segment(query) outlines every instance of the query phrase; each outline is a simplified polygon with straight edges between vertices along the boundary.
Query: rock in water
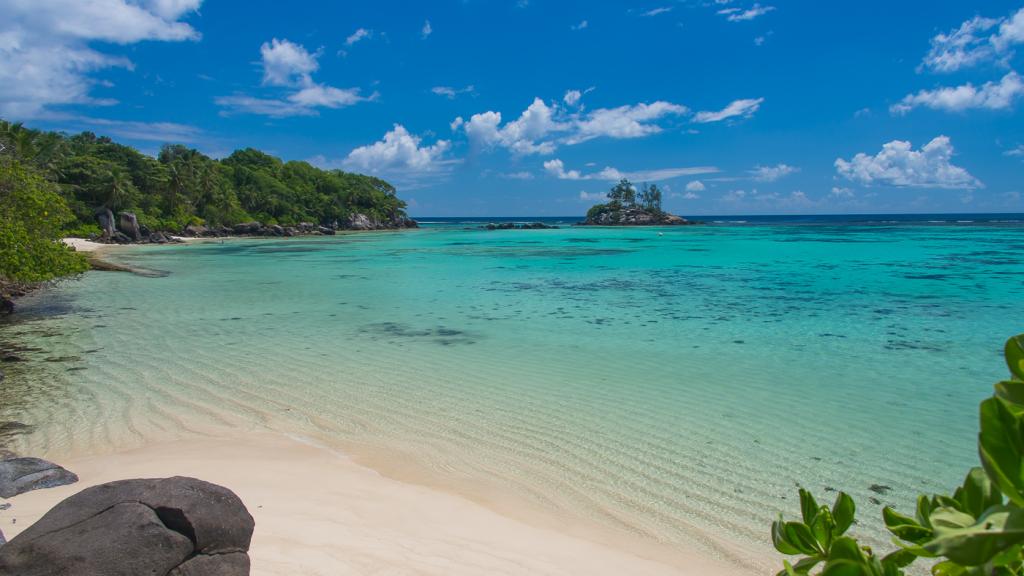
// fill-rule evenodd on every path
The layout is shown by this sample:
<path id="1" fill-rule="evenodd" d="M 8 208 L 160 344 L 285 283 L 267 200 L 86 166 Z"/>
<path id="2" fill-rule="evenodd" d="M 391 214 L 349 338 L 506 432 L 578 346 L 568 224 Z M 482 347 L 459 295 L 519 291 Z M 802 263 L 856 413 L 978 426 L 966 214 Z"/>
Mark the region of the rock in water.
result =
<path id="1" fill-rule="evenodd" d="M 123 212 L 119 214 L 118 229 L 133 241 L 138 242 L 143 237 L 135 214 L 130 212 Z"/>
<path id="2" fill-rule="evenodd" d="M 228 489 L 193 478 L 174 477 L 165 479 L 141 479 L 117 481 L 89 488 L 62 501 L 33 525 L 0 548 L 0 573 L 24 576 L 131 576 L 146 574 L 177 576 L 244 576 L 249 574 L 248 550 L 255 523 L 239 498 Z"/>
<path id="3" fill-rule="evenodd" d="M 49 488 L 73 483 L 78 481 L 77 475 L 53 463 L 37 458 L 26 457 L 9 459 L 0 461 L 0 497 L 9 498 L 28 491 L 44 488 Z"/>
<path id="4" fill-rule="evenodd" d="M 376 223 L 372 222 L 366 215 L 359 213 L 352 213 L 348 219 L 348 228 L 354 230 L 369 230 L 377 228 Z"/>

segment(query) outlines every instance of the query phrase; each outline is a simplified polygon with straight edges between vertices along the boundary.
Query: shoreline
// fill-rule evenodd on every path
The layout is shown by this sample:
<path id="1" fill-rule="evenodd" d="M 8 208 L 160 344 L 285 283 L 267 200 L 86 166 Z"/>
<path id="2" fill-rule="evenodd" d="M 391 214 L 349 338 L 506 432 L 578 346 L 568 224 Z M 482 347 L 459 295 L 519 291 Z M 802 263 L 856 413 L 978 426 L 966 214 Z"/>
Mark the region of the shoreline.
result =
<path id="1" fill-rule="evenodd" d="M 655 557 L 624 542 L 585 537 L 576 531 L 521 520 L 458 494 L 385 476 L 342 453 L 309 440 L 278 433 L 247 431 L 244 436 L 219 436 L 154 443 L 140 448 L 104 454 L 75 456 L 58 462 L 81 477 L 79 483 L 30 492 L 8 500 L 14 506 L 0 513 L 8 539 L 14 537 L 61 500 L 89 486 L 118 479 L 142 477 L 192 476 L 226 486 L 239 495 L 257 521 L 250 553 L 253 575 L 396 573 L 452 575 L 501 574 L 546 574 L 739 576 L 753 571 L 691 552 L 679 551 L 671 561 Z"/>

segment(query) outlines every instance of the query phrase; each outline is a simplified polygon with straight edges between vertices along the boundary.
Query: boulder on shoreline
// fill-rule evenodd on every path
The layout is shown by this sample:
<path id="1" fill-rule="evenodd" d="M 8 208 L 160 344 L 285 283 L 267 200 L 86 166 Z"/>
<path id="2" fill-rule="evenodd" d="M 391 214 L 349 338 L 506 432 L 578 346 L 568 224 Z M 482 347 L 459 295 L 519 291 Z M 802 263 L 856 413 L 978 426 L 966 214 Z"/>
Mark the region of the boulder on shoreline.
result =
<path id="1" fill-rule="evenodd" d="M 60 502 L 35 523 L 0 548 L 0 574 L 17 574 L 23 576 L 133 576 L 141 574 L 158 574 L 172 576 L 244 576 L 250 574 L 248 551 L 254 527 L 254 520 L 240 499 L 226 488 L 194 478 L 175 477 L 163 479 L 141 479 L 117 481 L 88 488 Z"/>
<path id="2" fill-rule="evenodd" d="M 52 462 L 37 458 L 25 457 L 0 460 L 0 497 L 10 498 L 26 492 L 38 489 L 49 488 L 73 483 L 78 481 L 77 475 Z"/>

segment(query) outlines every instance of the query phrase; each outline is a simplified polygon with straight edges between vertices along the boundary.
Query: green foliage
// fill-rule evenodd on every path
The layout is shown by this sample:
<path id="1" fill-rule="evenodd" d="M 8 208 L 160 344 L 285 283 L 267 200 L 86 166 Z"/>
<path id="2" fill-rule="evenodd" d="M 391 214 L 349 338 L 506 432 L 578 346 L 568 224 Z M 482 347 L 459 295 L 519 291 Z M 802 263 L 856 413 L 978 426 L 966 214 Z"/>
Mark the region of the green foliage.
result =
<path id="1" fill-rule="evenodd" d="M 84 271 L 88 266 L 83 256 L 72 251 L 59 240 L 63 226 L 74 219 L 64 200 L 56 191 L 55 187 L 44 179 L 34 170 L 16 161 L 5 160 L 0 162 L 0 279 L 9 281 L 36 282 Z"/>
<path id="2" fill-rule="evenodd" d="M 794 564 L 785 561 L 781 576 L 807 575 L 818 565 L 823 566 L 818 574 L 829 576 L 903 576 L 905 568 L 918 558 L 936 559 L 931 571 L 934 576 L 1020 576 L 1024 569 L 1024 436 L 1024 334 L 1008 339 L 1004 354 L 1010 371 L 1010 379 L 995 384 L 995 394 L 981 403 L 978 449 L 982 466 L 971 469 L 952 495 L 919 495 L 914 517 L 902 514 L 889 507 L 883 508 L 883 520 L 899 549 L 887 556 L 877 557 L 871 549 L 842 534 L 854 519 L 853 500 L 841 493 L 831 511 L 817 505 L 810 493 L 800 489 L 802 520 L 788 522 L 781 518 L 772 525 L 772 539 L 777 550 L 783 554 L 804 556 Z"/>
<path id="3" fill-rule="evenodd" d="M 636 203 L 636 188 L 628 179 L 622 178 L 609 192 L 607 196 L 612 203 L 628 206 L 634 206 Z"/>
<path id="4" fill-rule="evenodd" d="M 108 208 L 115 212 L 133 211 L 142 225 L 151 229 L 178 232 L 187 224 L 202 222 L 214 226 L 257 220 L 285 225 L 307 222 L 326 224 L 345 221 L 350 214 L 358 212 L 381 221 L 405 217 L 405 203 L 399 199 L 393 186 L 377 178 L 334 170 L 321 170 L 305 162 L 286 162 L 253 149 L 239 150 L 223 160 L 216 160 L 183 145 L 164 145 L 156 159 L 88 131 L 70 137 L 59 133 L 38 131 L 0 120 L 0 140 L 22 164 L 37 170 L 48 180 L 56 184 L 71 210 L 73 217 L 67 224 L 72 231 L 93 223 L 96 208 Z"/>
<path id="5" fill-rule="evenodd" d="M 645 210 L 658 213 L 662 213 L 662 193 L 655 183 L 648 186 L 644 184 L 641 189 L 639 196 L 640 204 Z"/>

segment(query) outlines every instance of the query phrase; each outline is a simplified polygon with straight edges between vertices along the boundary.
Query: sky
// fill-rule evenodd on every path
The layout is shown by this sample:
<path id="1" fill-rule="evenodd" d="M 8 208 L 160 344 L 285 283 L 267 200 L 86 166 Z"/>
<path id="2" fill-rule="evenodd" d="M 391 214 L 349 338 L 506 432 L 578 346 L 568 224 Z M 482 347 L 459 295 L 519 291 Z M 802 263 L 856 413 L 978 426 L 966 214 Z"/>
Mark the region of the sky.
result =
<path id="1" fill-rule="evenodd" d="M 394 183 L 413 216 L 564 216 L 582 214 L 620 178 L 660 185 L 666 209 L 683 215 L 941 212 L 1024 212 L 1024 1 L 900 1 L 669 0 L 643 1 L 466 0 L 437 2 L 295 2 L 199 0 L 0 0 L 0 117 L 38 128 L 102 133 L 154 156 L 163 143 L 182 143 L 219 158 L 245 146 L 317 166 L 378 175 Z"/>

